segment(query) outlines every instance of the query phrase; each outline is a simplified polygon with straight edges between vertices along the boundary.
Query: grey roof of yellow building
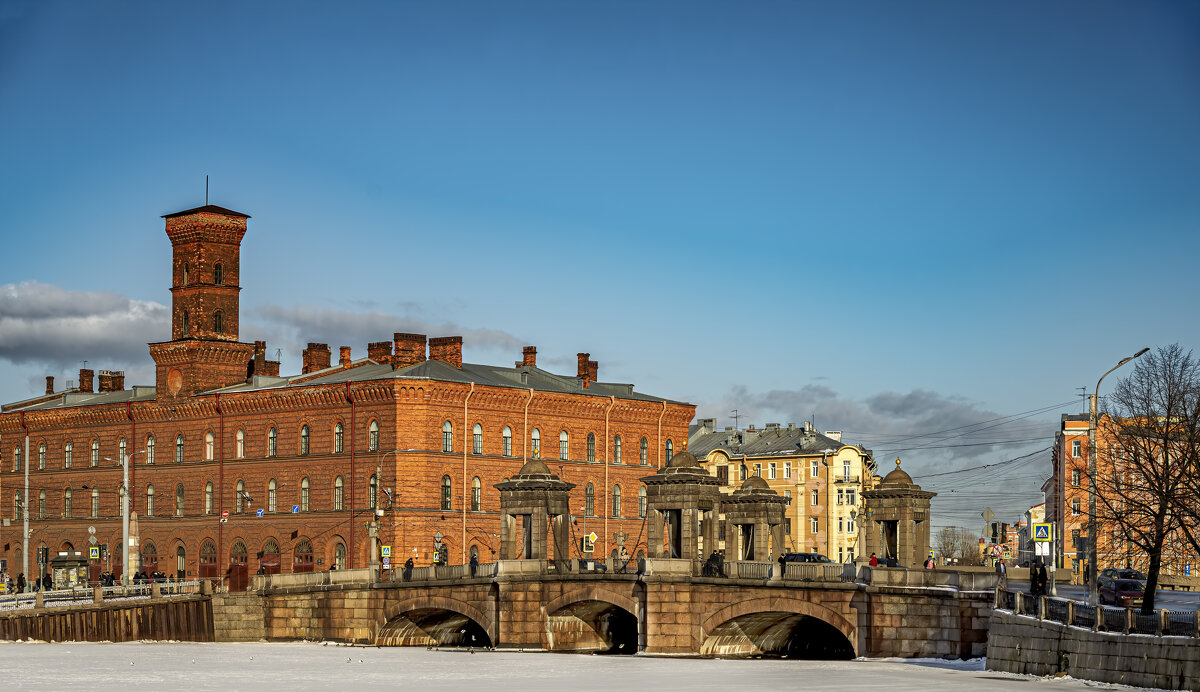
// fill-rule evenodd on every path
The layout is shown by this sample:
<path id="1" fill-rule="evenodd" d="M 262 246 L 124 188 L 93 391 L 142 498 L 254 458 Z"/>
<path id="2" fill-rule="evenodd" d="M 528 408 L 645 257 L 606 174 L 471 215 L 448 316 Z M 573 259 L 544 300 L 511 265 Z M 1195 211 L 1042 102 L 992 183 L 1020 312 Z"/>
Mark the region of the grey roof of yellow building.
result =
<path id="1" fill-rule="evenodd" d="M 814 430 L 792 427 L 786 428 L 774 426 L 762 429 L 753 429 L 700 432 L 689 439 L 689 451 L 701 458 L 716 450 L 721 450 L 733 457 L 779 456 L 794 455 L 819 455 L 826 451 L 834 452 L 845 446 L 855 447 L 870 455 L 870 450 L 863 449 L 860 445 L 849 445 Z"/>

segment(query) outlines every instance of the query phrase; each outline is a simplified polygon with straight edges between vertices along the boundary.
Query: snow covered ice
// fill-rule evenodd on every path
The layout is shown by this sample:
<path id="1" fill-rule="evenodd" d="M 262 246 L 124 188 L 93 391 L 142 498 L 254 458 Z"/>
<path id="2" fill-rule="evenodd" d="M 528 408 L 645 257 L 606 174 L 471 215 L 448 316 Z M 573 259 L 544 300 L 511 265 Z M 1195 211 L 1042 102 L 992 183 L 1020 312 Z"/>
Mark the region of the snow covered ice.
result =
<path id="1" fill-rule="evenodd" d="M 638 655 L 633 657 L 503 651 L 427 650 L 423 648 L 384 648 L 344 646 L 333 643 L 237 643 L 129 642 L 125 643 L 0 643 L 0 676 L 4 690 L 90 690 L 173 689 L 265 692 L 272 690 L 475 690 L 523 692 L 638 689 L 703 691 L 741 689 L 786 690 L 803 689 L 960 691 L 1012 690 L 1027 685 L 1040 691 L 1134 688 L 1068 679 L 1036 678 L 983 670 L 983 661 L 872 659 L 853 661 L 817 661 L 667 658 Z"/>

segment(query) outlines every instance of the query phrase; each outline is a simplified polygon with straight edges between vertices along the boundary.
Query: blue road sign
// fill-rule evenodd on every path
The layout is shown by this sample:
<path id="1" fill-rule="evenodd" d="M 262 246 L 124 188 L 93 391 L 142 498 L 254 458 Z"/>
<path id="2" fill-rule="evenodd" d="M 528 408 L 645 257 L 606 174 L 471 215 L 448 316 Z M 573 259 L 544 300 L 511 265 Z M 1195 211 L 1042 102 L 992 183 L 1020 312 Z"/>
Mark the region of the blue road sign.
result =
<path id="1" fill-rule="evenodd" d="M 300 506 L 298 505 L 293 505 L 292 508 L 292 513 L 297 514 L 300 512 Z"/>
<path id="2" fill-rule="evenodd" d="M 256 516 L 260 518 L 264 516 L 264 509 L 258 509 L 256 512 Z"/>
<path id="3" fill-rule="evenodd" d="M 1051 524 L 1047 523 L 1038 523 L 1034 525 L 1034 541 L 1051 541 Z"/>

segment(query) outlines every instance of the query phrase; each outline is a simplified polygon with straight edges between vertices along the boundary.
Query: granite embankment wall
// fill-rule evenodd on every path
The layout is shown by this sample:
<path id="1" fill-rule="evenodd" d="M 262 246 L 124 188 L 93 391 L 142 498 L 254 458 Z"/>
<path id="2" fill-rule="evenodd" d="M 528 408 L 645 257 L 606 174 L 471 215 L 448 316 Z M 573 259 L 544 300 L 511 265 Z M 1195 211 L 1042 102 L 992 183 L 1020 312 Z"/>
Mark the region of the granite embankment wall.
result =
<path id="1" fill-rule="evenodd" d="M 987 647 L 987 669 L 1044 676 L 1062 672 L 1077 678 L 1145 687 L 1187 690 L 1200 690 L 1200 638 L 1097 632 L 996 609 L 992 614 Z"/>

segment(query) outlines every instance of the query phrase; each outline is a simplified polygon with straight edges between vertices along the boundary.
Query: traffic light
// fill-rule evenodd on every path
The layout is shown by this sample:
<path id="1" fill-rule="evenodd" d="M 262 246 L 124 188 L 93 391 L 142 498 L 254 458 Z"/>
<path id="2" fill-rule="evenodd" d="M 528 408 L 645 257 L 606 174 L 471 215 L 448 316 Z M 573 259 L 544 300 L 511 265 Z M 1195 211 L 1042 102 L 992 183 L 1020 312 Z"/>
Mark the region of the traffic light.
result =
<path id="1" fill-rule="evenodd" d="M 1001 534 L 1000 543 L 1007 543 L 1008 541 L 1007 537 L 1008 525 L 1007 523 L 1001 523 Z"/>
<path id="2" fill-rule="evenodd" d="M 991 522 L 991 543 L 995 544 L 999 543 L 999 524 L 996 522 Z"/>

